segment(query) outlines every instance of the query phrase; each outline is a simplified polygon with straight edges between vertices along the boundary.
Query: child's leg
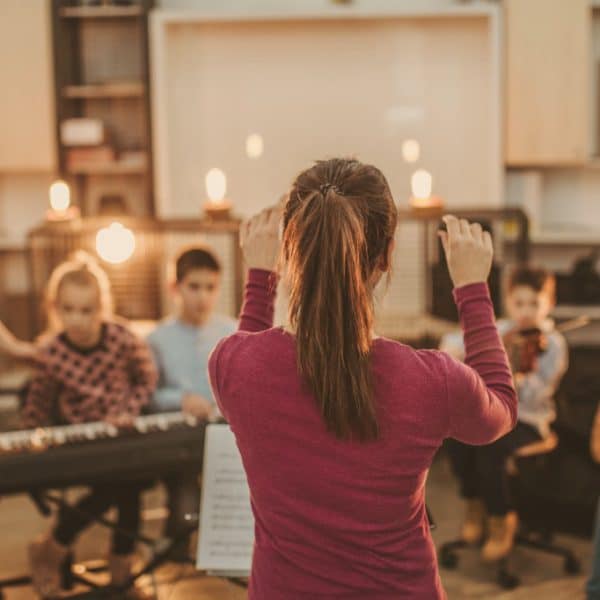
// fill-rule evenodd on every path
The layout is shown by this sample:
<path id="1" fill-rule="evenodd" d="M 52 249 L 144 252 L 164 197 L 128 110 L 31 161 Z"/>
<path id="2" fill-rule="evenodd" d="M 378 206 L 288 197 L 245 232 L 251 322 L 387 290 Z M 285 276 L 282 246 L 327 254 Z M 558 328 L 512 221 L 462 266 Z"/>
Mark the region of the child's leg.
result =
<path id="1" fill-rule="evenodd" d="M 141 494 L 146 485 L 139 482 L 117 484 L 113 488 L 113 499 L 118 512 L 117 528 L 113 533 L 111 553 L 108 560 L 109 571 L 111 576 L 111 583 L 116 586 L 122 586 L 131 578 L 133 571 L 134 553 L 136 538 L 140 528 L 141 514 Z M 121 592 L 120 598 L 135 598 L 146 597 L 141 590 L 133 586 L 127 591 Z"/>
<path id="2" fill-rule="evenodd" d="M 521 447 L 540 440 L 540 435 L 533 427 L 519 422 L 515 429 L 495 442 L 491 444 L 477 448 L 477 473 L 484 503 L 489 514 L 495 516 L 504 516 L 513 508 L 511 503 L 508 486 L 508 478 L 506 470 L 507 459 Z"/>
<path id="3" fill-rule="evenodd" d="M 80 499 L 74 507 L 61 508 L 59 512 L 59 517 L 58 522 L 53 532 L 53 536 L 56 541 L 63 546 L 67 546 L 71 545 L 79 533 L 89 526 L 91 522 L 100 517 L 111 507 L 112 501 L 110 489 L 104 486 L 99 486 L 93 488 L 89 493 Z"/>
<path id="4" fill-rule="evenodd" d="M 482 551 L 484 559 L 492 561 L 497 560 L 507 555 L 512 548 L 517 528 L 517 517 L 510 498 L 508 476 L 506 469 L 507 459 L 521 447 L 541 439 L 539 433 L 532 427 L 518 422 L 515 429 L 492 444 L 478 448 L 477 453 L 477 469 L 483 501 L 489 516 L 488 524 L 489 538 Z"/>
<path id="5" fill-rule="evenodd" d="M 485 520 L 485 510 L 479 494 L 476 464 L 476 448 L 454 440 L 448 440 L 447 447 L 453 471 L 459 482 L 461 496 L 465 501 L 465 514 L 461 527 L 461 539 L 468 543 L 477 543 L 483 537 Z"/>
<path id="6" fill-rule="evenodd" d="M 600 500 L 599 498 L 596 516 L 596 521 L 594 541 L 594 548 L 592 561 L 592 571 L 586 587 L 588 600 L 600 600 Z"/>
<path id="7" fill-rule="evenodd" d="M 145 485 L 138 482 L 120 484 L 113 487 L 113 492 L 115 505 L 118 511 L 118 529 L 114 531 L 112 542 L 112 552 L 116 555 L 129 555 L 133 553 L 136 543 L 135 537 L 139 531 L 141 518 L 141 495 Z"/>
<path id="8" fill-rule="evenodd" d="M 60 590 L 61 578 L 61 567 L 69 552 L 68 546 L 74 541 L 76 537 L 94 518 L 102 515 L 110 506 L 110 496 L 101 490 L 95 489 L 79 500 L 73 509 L 69 508 L 62 508 L 59 512 L 58 523 L 52 532 L 37 539 L 29 545 L 28 552 L 34 587 L 38 593 L 45 597 L 57 595 Z"/>
<path id="9" fill-rule="evenodd" d="M 168 503 L 169 515 L 165 532 L 166 536 L 170 538 L 178 538 L 188 527 L 188 523 L 185 518 L 187 514 L 195 514 L 199 512 L 200 492 L 199 473 L 194 470 L 185 473 L 181 473 L 164 481 L 168 492 Z M 175 547 L 171 556 L 172 560 L 188 562 L 189 558 L 189 545 L 187 536 Z"/>
<path id="10" fill-rule="evenodd" d="M 467 499 L 476 498 L 479 496 L 477 472 L 476 469 L 476 448 L 462 443 L 453 439 L 449 439 L 446 443 L 449 457 L 453 472 L 459 482 L 459 488 L 461 497 Z"/>

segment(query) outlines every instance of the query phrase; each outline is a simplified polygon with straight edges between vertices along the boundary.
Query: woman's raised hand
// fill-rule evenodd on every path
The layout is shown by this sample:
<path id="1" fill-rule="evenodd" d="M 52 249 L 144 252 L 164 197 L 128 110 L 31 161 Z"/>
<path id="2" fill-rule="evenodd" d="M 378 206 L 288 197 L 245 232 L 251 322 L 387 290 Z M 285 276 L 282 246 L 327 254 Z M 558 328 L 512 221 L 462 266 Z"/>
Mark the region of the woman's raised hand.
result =
<path id="1" fill-rule="evenodd" d="M 278 260 L 281 246 L 280 233 L 280 228 L 284 207 L 284 202 L 280 202 L 276 205 L 265 209 L 243 223 L 240 232 L 240 245 L 248 268 L 260 269 L 274 271 Z"/>
<path id="2" fill-rule="evenodd" d="M 442 218 L 448 230 L 439 232 L 446 256 L 450 276 L 455 287 L 459 287 L 473 283 L 483 282 L 487 281 L 491 269 L 493 253 L 493 246 L 490 233 L 483 230 L 479 223 L 470 223 L 464 219 L 458 219 L 450 214 Z"/>

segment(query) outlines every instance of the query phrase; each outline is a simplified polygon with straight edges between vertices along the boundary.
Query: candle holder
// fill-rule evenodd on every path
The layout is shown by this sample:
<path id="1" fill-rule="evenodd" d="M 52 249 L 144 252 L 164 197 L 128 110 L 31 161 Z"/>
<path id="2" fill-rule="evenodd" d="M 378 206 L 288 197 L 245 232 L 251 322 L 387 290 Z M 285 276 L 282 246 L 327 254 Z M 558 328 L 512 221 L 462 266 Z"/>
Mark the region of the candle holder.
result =
<path id="1" fill-rule="evenodd" d="M 431 196 L 427 198 L 418 198 L 413 195 L 410 199 L 410 209 L 416 214 L 422 216 L 442 216 L 444 209 L 444 204 L 443 199 L 439 196 Z"/>
<path id="2" fill-rule="evenodd" d="M 203 208 L 206 218 L 210 220 L 221 221 L 231 219 L 231 210 L 232 206 L 231 202 L 225 200 L 217 202 L 209 200 L 204 203 Z"/>
<path id="3" fill-rule="evenodd" d="M 72 220 L 80 218 L 80 211 L 79 207 L 75 206 L 70 206 L 63 210 L 59 209 L 49 208 L 46 212 L 46 220 L 53 222 L 63 222 Z"/>

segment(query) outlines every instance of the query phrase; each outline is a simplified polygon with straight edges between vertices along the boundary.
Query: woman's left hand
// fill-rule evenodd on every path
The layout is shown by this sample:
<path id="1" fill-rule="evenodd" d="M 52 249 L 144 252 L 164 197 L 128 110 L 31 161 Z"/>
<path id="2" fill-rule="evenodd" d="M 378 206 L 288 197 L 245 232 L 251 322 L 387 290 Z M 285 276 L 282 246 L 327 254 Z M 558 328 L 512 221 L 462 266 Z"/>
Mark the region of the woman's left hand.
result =
<path id="1" fill-rule="evenodd" d="M 276 205 L 265 209 L 242 224 L 240 232 L 240 244 L 248 269 L 260 269 L 274 271 L 279 257 L 281 247 L 280 228 L 285 203 L 281 202 Z"/>

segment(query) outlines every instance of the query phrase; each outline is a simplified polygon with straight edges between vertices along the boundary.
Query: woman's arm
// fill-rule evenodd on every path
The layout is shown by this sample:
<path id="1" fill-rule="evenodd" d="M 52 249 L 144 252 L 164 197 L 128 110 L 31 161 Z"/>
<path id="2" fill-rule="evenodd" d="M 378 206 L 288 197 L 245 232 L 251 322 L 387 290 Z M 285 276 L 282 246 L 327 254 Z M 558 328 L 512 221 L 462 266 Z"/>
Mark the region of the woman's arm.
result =
<path id="1" fill-rule="evenodd" d="M 20 359 L 30 359 L 34 357 L 35 353 L 35 347 L 33 344 L 18 339 L 14 335 L 1 321 L 0 324 L 0 351 Z"/>
<path id="2" fill-rule="evenodd" d="M 446 256 L 450 275 L 455 287 L 454 294 L 462 326 L 465 351 L 465 365 L 445 355 L 446 367 L 448 426 L 447 435 L 464 442 L 474 444 L 488 444 L 515 427 L 517 416 L 517 398 L 505 350 L 498 333 L 488 288 L 486 282 L 491 268 L 493 253 L 491 234 L 483 231 L 481 225 L 451 216 L 445 216 L 447 231 L 440 233 Z"/>
<path id="3" fill-rule="evenodd" d="M 277 205 L 265 209 L 241 225 L 240 234 L 240 243 L 248 270 L 249 268 L 238 331 L 249 333 L 258 332 L 271 328 L 273 324 L 277 279 L 274 271 L 279 257 L 281 246 L 279 230 L 283 212 L 283 201 Z M 208 363 L 209 378 L 216 403 L 223 416 L 228 420 L 227 407 L 223 405 L 220 391 L 221 383 L 226 376 L 226 366 L 224 357 L 240 344 L 240 333 L 220 341 L 210 355 Z"/>
<path id="4" fill-rule="evenodd" d="M 279 236 L 279 229 L 283 212 L 282 203 L 266 209 L 242 224 L 240 232 L 240 242 L 246 263 L 249 269 L 239 327 L 239 331 L 257 332 L 273 327 L 274 306 L 277 282 L 276 276 L 274 272 L 280 253 L 281 243 Z"/>
<path id="5" fill-rule="evenodd" d="M 446 373 L 449 426 L 448 435 L 465 443 L 476 444 L 490 443 L 508 432 L 515 426 L 517 418 L 517 398 L 507 357 L 495 323 L 493 308 L 487 285 L 483 282 L 456 288 L 454 294 L 463 328 L 466 355 L 464 364 L 448 357 L 446 361 Z"/>
<path id="6" fill-rule="evenodd" d="M 239 327 L 239 331 L 256 332 L 271 328 L 273 326 L 274 308 L 277 282 L 275 273 L 270 271 L 255 268 L 249 270 L 245 288 L 244 300 L 240 316 Z"/>

